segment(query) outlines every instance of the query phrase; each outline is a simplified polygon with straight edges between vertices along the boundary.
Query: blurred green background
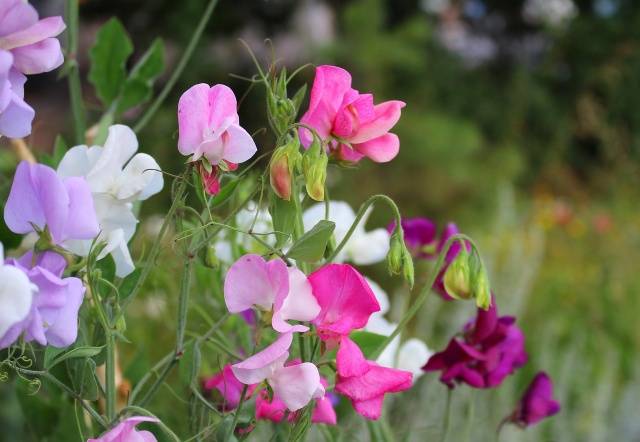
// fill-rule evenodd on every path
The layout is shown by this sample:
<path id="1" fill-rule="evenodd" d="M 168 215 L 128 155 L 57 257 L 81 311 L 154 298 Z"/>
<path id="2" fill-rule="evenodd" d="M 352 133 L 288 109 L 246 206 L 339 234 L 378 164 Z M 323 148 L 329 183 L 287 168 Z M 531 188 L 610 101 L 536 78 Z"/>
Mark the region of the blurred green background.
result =
<path id="1" fill-rule="evenodd" d="M 356 170 L 330 169 L 331 198 L 347 200 L 356 207 L 369 195 L 384 192 L 396 200 L 405 216 L 427 216 L 442 225 L 450 220 L 477 240 L 491 270 L 492 283 L 502 313 L 516 315 L 526 335 L 530 362 L 495 393 L 459 388 L 454 399 L 454 431 L 449 440 L 462 440 L 470 398 L 477 402 L 471 441 L 494 440 L 495 424 L 511 409 L 535 371 L 543 368 L 553 377 L 563 409 L 557 417 L 524 432 L 508 429 L 502 441 L 640 441 L 640 362 L 640 282 L 637 271 L 640 246 L 640 214 L 636 205 L 640 195 L 640 50 L 640 4 L 632 0 L 362 0 L 343 1 L 293 0 L 221 0 L 191 62 L 163 107 L 140 135 L 141 150 L 154 154 L 165 171 L 178 172 L 184 159 L 176 152 L 176 104 L 180 93 L 195 82 L 228 83 L 241 97 L 249 85 L 228 73 L 251 76 L 255 71 L 247 52 L 237 40 L 242 37 L 265 65 L 275 56 L 281 65 L 294 69 L 306 63 L 341 65 L 352 72 L 356 89 L 373 92 L 377 101 L 400 99 L 408 103 L 395 130 L 401 139 L 401 154 L 390 164 L 363 162 Z M 81 3 L 81 65 L 86 75 L 86 53 L 99 26 L 113 14 L 122 20 L 140 54 L 158 34 L 165 40 L 167 68 L 159 83 L 166 81 L 203 10 L 205 1 L 90 0 Z M 158 270 L 130 318 L 128 335 L 141 349 L 123 345 L 125 375 L 134 381 L 173 345 L 173 328 L 165 326 L 173 317 L 179 262 Z M 25 94 L 38 113 L 30 142 L 36 151 L 49 152 L 58 131 L 71 136 L 71 123 L 65 82 L 52 74 L 30 78 Z M 407 399 L 390 405 L 392 426 L 411 440 L 431 440 L 439 435 L 445 391 L 433 375 L 425 375 Z M 444 304 L 434 296 L 421 314 L 416 333 L 434 350 L 442 350 L 448 339 L 474 312 L 462 303 Z M 266 125 L 263 91 L 254 88 L 241 103 L 240 118 L 251 133 Z M 142 235 L 134 241 L 141 251 L 153 238 L 153 225 L 169 201 L 168 189 L 143 207 Z M 175 407 L 184 407 L 165 389 L 151 405 L 171 427 L 185 428 Z M 0 411 L 0 419 L 26 439 L 17 401 Z M 399 286 L 381 265 L 363 270 L 392 294 Z M 15 162 L 8 149 L 1 152 L 2 188 L 6 193 Z M 33 1 L 44 16 L 62 13 L 62 1 Z M 206 300 L 212 276 L 202 269 L 195 294 Z M 101 111 L 89 84 L 83 88 L 95 122 Z M 369 225 L 386 225 L 391 215 L 382 209 L 375 211 Z M 313 67 L 308 67 L 295 79 L 293 88 L 313 79 Z M 257 140 L 260 151 L 273 149 L 273 139 L 259 133 Z M 134 122 L 139 114 L 133 110 L 124 120 Z M 217 361 L 204 361 L 213 372 Z"/>

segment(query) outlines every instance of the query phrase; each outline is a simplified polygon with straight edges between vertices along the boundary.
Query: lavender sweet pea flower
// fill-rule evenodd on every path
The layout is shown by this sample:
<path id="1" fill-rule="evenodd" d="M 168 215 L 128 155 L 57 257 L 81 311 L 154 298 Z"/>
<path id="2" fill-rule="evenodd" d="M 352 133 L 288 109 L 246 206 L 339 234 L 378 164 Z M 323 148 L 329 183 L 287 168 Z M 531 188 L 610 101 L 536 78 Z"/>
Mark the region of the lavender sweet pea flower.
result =
<path id="1" fill-rule="evenodd" d="M 13 344 L 21 334 L 26 342 L 36 341 L 42 345 L 51 345 L 55 347 L 66 347 L 74 343 L 77 337 L 78 325 L 78 312 L 83 300 L 85 289 L 80 279 L 74 277 L 62 278 L 63 273 L 66 263 L 62 256 L 53 252 L 46 252 L 37 257 L 33 266 L 33 252 L 29 252 L 17 260 L 9 259 L 5 264 L 13 266 L 27 275 L 30 281 L 36 288 L 30 310 L 25 319 L 13 325 L 0 338 L 0 348 L 5 348 Z"/>
<path id="2" fill-rule="evenodd" d="M 15 233 L 24 234 L 47 229 L 54 244 L 58 244 L 71 239 L 92 239 L 100 233 L 90 189 L 84 178 L 76 177 L 61 179 L 54 170 L 47 166 L 39 164 L 33 164 L 23 161 L 18 165 L 9 196 L 4 209 L 4 219 L 9 229 Z"/>
<path id="3" fill-rule="evenodd" d="M 553 399 L 553 385 L 551 380 L 545 372 L 538 372 L 527 389 L 522 398 L 519 405 L 509 419 L 512 422 L 522 427 L 526 427 L 538 423 L 543 419 L 557 414 L 560 410 L 560 405 L 557 401 Z"/>
<path id="4" fill-rule="evenodd" d="M 37 74 L 51 71 L 62 64 L 63 57 L 59 42 L 55 37 L 65 29 L 65 25 L 60 16 L 39 20 L 36 9 L 23 0 L 1 0 L 0 5 L 0 135 L 15 138 L 23 137 L 31 134 L 31 126 L 35 112 L 24 100 L 24 91 L 25 75 Z"/>
<path id="5" fill-rule="evenodd" d="M 139 431 L 135 428 L 139 423 L 147 422 L 158 423 L 159 419 L 145 416 L 132 416 L 121 422 L 113 428 L 99 437 L 94 439 L 88 439 L 87 442 L 157 442 L 156 438 L 150 431 Z"/>

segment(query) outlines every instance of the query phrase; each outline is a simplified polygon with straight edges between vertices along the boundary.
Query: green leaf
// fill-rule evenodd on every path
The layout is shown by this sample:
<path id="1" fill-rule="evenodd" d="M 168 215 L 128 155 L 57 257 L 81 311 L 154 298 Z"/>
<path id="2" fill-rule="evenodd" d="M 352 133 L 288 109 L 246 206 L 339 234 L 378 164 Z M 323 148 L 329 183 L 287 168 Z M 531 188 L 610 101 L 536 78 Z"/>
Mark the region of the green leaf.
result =
<path id="1" fill-rule="evenodd" d="M 76 359 L 67 361 L 74 389 L 82 398 L 93 401 L 98 399 L 99 394 L 97 381 L 95 373 L 96 369 L 96 364 L 92 359 L 88 358 L 82 360 Z"/>
<path id="2" fill-rule="evenodd" d="M 280 248 L 287 242 L 294 230 L 295 220 L 295 207 L 292 201 L 287 201 L 280 198 L 273 193 L 271 193 L 269 211 L 271 215 L 274 229 L 276 232 L 276 241 L 275 248 Z"/>
<path id="3" fill-rule="evenodd" d="M 122 281 L 118 288 L 119 297 L 121 302 L 122 301 L 130 296 L 136 284 L 140 277 L 142 271 L 139 267 L 130 274 L 125 277 Z"/>
<path id="4" fill-rule="evenodd" d="M 44 364 L 46 369 L 50 369 L 61 362 L 68 359 L 85 358 L 89 358 L 98 355 L 102 351 L 102 347 L 83 346 L 74 348 L 62 354 L 57 355 L 51 359 L 48 365 Z M 46 362 L 46 354 L 45 356 L 45 360 Z"/>
<path id="5" fill-rule="evenodd" d="M 327 220 L 320 220 L 314 227 L 299 238 L 292 246 L 287 255 L 288 258 L 308 262 L 315 262 L 319 260 L 323 257 L 328 242 L 335 228 L 335 223 Z"/>
<path id="6" fill-rule="evenodd" d="M 164 45 L 161 39 L 157 38 L 136 64 L 125 82 L 123 90 L 118 103 L 116 113 L 119 114 L 133 107 L 149 100 L 153 93 L 153 84 L 156 78 L 161 74 L 164 69 Z"/>
<path id="7" fill-rule="evenodd" d="M 364 355 L 367 359 L 371 358 L 380 345 L 386 340 L 386 336 L 366 331 L 355 331 L 350 334 L 350 338 L 359 346 Z"/>
<path id="8" fill-rule="evenodd" d="M 303 86 L 299 88 L 297 92 L 293 95 L 292 102 L 294 105 L 296 113 L 297 114 L 304 99 L 306 95 L 307 87 L 306 83 Z"/>
<path id="9" fill-rule="evenodd" d="M 95 86 L 96 94 L 106 108 L 118 97 L 123 87 L 126 76 L 126 61 L 133 51 L 133 47 L 125 29 L 118 19 L 114 17 L 101 27 L 97 33 L 95 42 L 89 53 L 91 64 L 88 79 Z"/>
<path id="10" fill-rule="evenodd" d="M 95 267 L 100 270 L 102 278 L 110 282 L 114 280 L 115 276 L 115 263 L 112 256 L 109 254 L 96 263 Z"/>
<path id="11" fill-rule="evenodd" d="M 59 355 L 65 351 L 65 349 L 63 348 L 58 348 L 50 346 L 45 347 L 44 356 L 44 367 L 48 369 L 48 368 L 53 367 L 52 366 L 51 362 Z"/>

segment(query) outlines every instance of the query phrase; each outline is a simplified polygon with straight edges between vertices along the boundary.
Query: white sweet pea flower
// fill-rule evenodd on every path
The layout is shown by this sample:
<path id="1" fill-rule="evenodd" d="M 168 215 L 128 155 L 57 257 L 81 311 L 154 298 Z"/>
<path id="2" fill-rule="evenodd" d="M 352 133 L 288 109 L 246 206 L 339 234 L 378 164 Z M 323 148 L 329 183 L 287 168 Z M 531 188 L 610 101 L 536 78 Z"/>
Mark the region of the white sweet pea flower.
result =
<path id="1" fill-rule="evenodd" d="M 37 287 L 31 283 L 28 277 L 23 271 L 16 267 L 9 265 L 4 265 L 4 252 L 2 244 L 0 242 L 0 338 L 2 338 L 11 327 L 26 318 L 31 309 L 34 292 L 37 292 Z"/>
<path id="2" fill-rule="evenodd" d="M 412 373 L 414 383 L 424 373 L 421 368 L 426 364 L 432 353 L 423 341 L 416 338 L 411 338 L 400 344 L 400 336 L 396 336 L 385 349 L 375 362 L 382 366 L 391 367 L 408 371 Z M 367 278 L 367 281 L 372 289 L 381 307 L 381 311 L 372 314 L 364 330 L 389 337 L 398 325 L 389 321 L 383 316 L 389 310 L 389 302 L 387 294 L 381 288 L 379 285 Z"/>
<path id="3" fill-rule="evenodd" d="M 376 263 L 384 260 L 389 250 L 389 243 L 390 235 L 385 228 L 380 228 L 369 231 L 365 231 L 365 225 L 372 208 L 369 208 L 346 244 L 335 259 L 336 262 L 350 261 L 358 265 L 367 265 Z M 356 215 L 352 208 L 344 201 L 330 201 L 329 220 L 336 224 L 334 233 L 337 245 L 340 243 L 355 220 Z M 321 220 L 325 218 L 325 203 L 319 203 L 312 206 L 303 213 L 303 219 L 305 230 L 309 230 Z"/>
<path id="4" fill-rule="evenodd" d="M 135 133 L 126 125 L 112 125 L 109 130 L 104 147 L 80 145 L 72 148 L 65 154 L 58 167 L 58 172 L 62 177 L 81 176 L 86 179 L 91 189 L 98 221 L 102 230 L 97 240 L 105 242 L 106 246 L 97 259 L 101 259 L 110 252 L 116 264 L 116 276 L 125 277 L 135 269 L 127 244 L 134 235 L 138 221 L 133 212 L 133 202 L 144 200 L 161 191 L 163 184 L 163 178 L 159 166 L 153 157 L 144 153 L 137 153 L 138 143 Z M 64 243 L 69 250 L 81 256 L 86 256 L 89 252 L 91 240 L 75 240 Z"/>

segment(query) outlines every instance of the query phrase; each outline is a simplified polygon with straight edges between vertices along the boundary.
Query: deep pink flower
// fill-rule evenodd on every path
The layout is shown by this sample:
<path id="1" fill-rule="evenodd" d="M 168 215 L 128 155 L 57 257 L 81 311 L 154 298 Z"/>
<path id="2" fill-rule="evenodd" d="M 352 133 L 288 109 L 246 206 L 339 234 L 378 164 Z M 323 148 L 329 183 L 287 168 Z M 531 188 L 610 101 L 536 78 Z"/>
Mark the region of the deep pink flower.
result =
<path id="1" fill-rule="evenodd" d="M 343 337 L 340 342 L 340 346 L 337 353 L 336 362 L 337 370 L 335 391 L 349 398 L 355 410 L 365 418 L 375 420 L 380 417 L 385 394 L 405 391 L 411 387 L 413 376 L 411 372 L 380 366 L 372 361 L 366 360 L 360 348 L 348 337 Z"/>
<path id="2" fill-rule="evenodd" d="M 273 390 L 274 394 L 278 396 L 290 411 L 296 411 L 304 407 L 310 400 L 324 396 L 325 390 L 320 381 L 320 376 L 317 368 L 314 364 L 307 362 L 285 365 L 292 340 L 292 332 L 283 334 L 273 343 L 258 353 L 239 363 L 232 365 L 231 369 L 236 378 L 244 384 L 249 385 L 255 384 L 266 380 Z"/>
<path id="3" fill-rule="evenodd" d="M 76 341 L 78 329 L 78 311 L 83 301 L 85 289 L 80 279 L 75 277 L 62 278 L 67 261 L 60 255 L 53 252 L 46 252 L 38 256 L 34 263 L 32 252 L 28 252 L 19 259 L 7 259 L 4 264 L 15 266 L 27 275 L 31 283 L 38 288 L 34 293 L 31 308 L 26 318 L 10 327 L 4 335 L 0 337 L 0 348 L 5 348 L 11 345 L 22 335 L 26 342 L 36 341 L 42 345 L 50 345 L 56 347 L 67 347 Z"/>
<path id="4" fill-rule="evenodd" d="M 98 235 L 99 229 L 90 188 L 84 178 L 78 177 L 72 177 L 61 179 L 54 170 L 47 166 L 39 164 L 31 164 L 23 160 L 17 168 L 8 199 L 4 208 L 4 219 L 9 229 L 15 233 L 22 234 L 34 231 L 34 225 L 40 230 L 47 228 L 55 244 L 60 244 L 66 240 L 83 239 L 92 239 Z"/>
<path id="5" fill-rule="evenodd" d="M 353 330 L 362 328 L 366 325 L 371 314 L 380 311 L 380 306 L 372 290 L 364 278 L 352 266 L 345 264 L 328 264 L 310 274 L 308 279 L 313 289 L 313 293 L 321 309 L 314 321 L 320 339 L 335 341 L 348 334 Z"/>
<path id="6" fill-rule="evenodd" d="M 306 276 L 298 269 L 293 267 L 288 268 L 283 260 L 279 258 L 266 262 L 260 255 L 252 254 L 247 254 L 238 259 L 229 269 L 225 278 L 224 289 L 224 296 L 228 310 L 232 313 L 240 313 L 255 306 L 268 311 L 273 310 L 272 325 L 275 330 L 282 333 L 291 331 L 296 332 L 307 332 L 308 327 L 300 324 L 294 325 L 289 324 L 286 320 L 311 321 L 319 314 L 320 307 L 312 293 L 312 288 Z"/>
<path id="7" fill-rule="evenodd" d="M 560 405 L 553 397 L 553 385 L 549 376 L 544 372 L 538 372 L 524 394 L 518 406 L 510 418 L 511 422 L 515 423 L 522 427 L 533 425 L 539 422 L 543 419 L 557 414 L 560 410 Z"/>
<path id="8" fill-rule="evenodd" d="M 139 424 L 145 422 L 151 422 L 156 423 L 160 421 L 156 418 L 143 416 L 132 416 L 121 422 L 113 428 L 99 437 L 94 439 L 88 439 L 88 442 L 157 442 L 156 438 L 150 431 L 138 431 L 135 427 Z"/>
<path id="9" fill-rule="evenodd" d="M 178 150 L 184 155 L 192 156 L 191 160 L 195 161 L 204 156 L 213 166 L 218 165 L 222 160 L 233 163 L 241 163 L 246 161 L 254 155 L 257 149 L 254 141 L 249 133 L 239 125 L 239 117 L 237 113 L 237 102 L 233 91 L 227 86 L 220 84 L 212 86 L 201 83 L 193 86 L 183 93 L 178 104 L 178 115 L 179 131 Z"/>
<path id="10" fill-rule="evenodd" d="M 498 317 L 495 299 L 487 312 L 479 308 L 477 317 L 473 323 L 467 324 L 462 338 L 453 338 L 444 351 L 434 354 L 422 369 L 426 371 L 442 371 L 440 380 L 452 389 L 456 382 L 463 382 L 475 388 L 490 388 L 497 387 L 509 375 L 527 362 L 527 355 L 524 348 L 524 335 L 515 324 L 515 318 L 510 316 Z"/>
<path id="11" fill-rule="evenodd" d="M 330 151 L 340 160 L 356 162 L 366 156 L 376 162 L 388 162 L 396 156 L 399 150 L 399 141 L 398 136 L 389 132 L 399 119 L 404 102 L 395 100 L 374 105 L 372 94 L 361 94 L 351 87 L 351 75 L 345 70 L 336 66 L 325 65 L 316 67 L 316 74 L 311 92 L 309 108 L 301 119 L 302 123 L 314 128 L 321 138 L 328 142 Z M 308 147 L 312 141 L 312 133 L 306 129 L 300 129 L 300 135 L 303 146 Z"/>
<path id="12" fill-rule="evenodd" d="M 215 389 L 220 393 L 224 400 L 222 407 L 225 410 L 231 410 L 236 408 L 239 404 L 244 384 L 239 381 L 234 374 L 231 368 L 231 365 L 226 364 L 221 372 L 211 377 L 204 382 L 204 390 L 209 391 Z M 247 392 L 247 397 L 251 396 L 257 386 L 256 384 L 248 385 Z"/>

